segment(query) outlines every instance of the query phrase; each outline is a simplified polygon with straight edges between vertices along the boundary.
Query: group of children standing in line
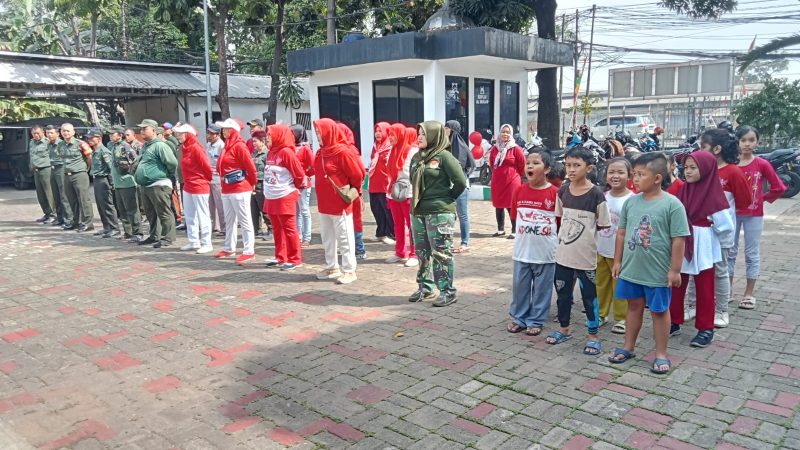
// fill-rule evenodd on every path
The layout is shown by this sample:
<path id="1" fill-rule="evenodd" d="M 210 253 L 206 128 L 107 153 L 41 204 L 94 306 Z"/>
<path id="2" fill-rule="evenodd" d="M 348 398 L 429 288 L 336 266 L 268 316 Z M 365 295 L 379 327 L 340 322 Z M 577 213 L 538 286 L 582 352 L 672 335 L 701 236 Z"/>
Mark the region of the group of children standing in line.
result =
<path id="1" fill-rule="evenodd" d="M 622 346 L 614 349 L 607 359 L 616 365 L 635 358 L 635 345 L 641 329 L 645 306 L 650 310 L 656 347 L 651 372 L 664 375 L 672 368 L 667 353 L 667 338 L 680 334 L 683 323 L 694 314 L 697 333 L 690 343 L 694 347 L 706 348 L 714 339 L 714 329 L 729 326 L 728 308 L 741 229 L 745 233 L 746 291 L 738 307 L 752 310 L 757 304 L 752 292 L 759 274 L 759 247 L 763 226 L 763 202 L 777 199 L 786 189 L 769 163 L 753 154 L 760 137 L 757 129 L 743 125 L 734 136 L 726 129 L 708 129 L 701 137 L 702 148 L 688 156 L 684 163 L 684 182 L 675 176 L 675 161 L 662 153 L 646 153 L 634 159 L 618 157 L 608 161 L 604 190 L 589 181 L 588 174 L 595 169 L 593 152 L 578 146 L 565 154 L 566 183 L 557 188 L 547 178 L 555 162 L 547 151 L 532 151 L 525 160 L 526 184 L 521 184 L 513 193 L 510 216 L 516 219 L 515 230 L 513 286 L 508 332 L 541 335 L 549 313 L 552 291 L 556 289 L 559 328 L 546 335 L 546 343 L 557 345 L 573 338 L 570 321 L 575 279 L 579 281 L 589 336 L 582 353 L 599 356 L 603 348 L 597 330 L 607 322 L 612 309 L 615 322 L 611 332 L 626 335 Z M 684 307 L 690 276 L 694 283 L 696 310 L 685 315 Z M 765 179 L 771 188 L 765 195 L 762 188 Z"/>

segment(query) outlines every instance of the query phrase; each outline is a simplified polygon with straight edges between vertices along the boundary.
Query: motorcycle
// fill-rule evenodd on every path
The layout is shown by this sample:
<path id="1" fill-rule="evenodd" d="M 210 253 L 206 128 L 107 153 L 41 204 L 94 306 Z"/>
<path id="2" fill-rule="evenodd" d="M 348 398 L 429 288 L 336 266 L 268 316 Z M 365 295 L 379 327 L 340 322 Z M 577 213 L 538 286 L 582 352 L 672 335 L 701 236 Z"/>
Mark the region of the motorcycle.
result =
<path id="1" fill-rule="evenodd" d="M 784 198 L 791 198 L 800 193 L 800 174 L 797 173 L 800 168 L 800 149 L 779 149 L 769 153 L 757 155 L 770 163 L 787 189 L 782 196 Z"/>

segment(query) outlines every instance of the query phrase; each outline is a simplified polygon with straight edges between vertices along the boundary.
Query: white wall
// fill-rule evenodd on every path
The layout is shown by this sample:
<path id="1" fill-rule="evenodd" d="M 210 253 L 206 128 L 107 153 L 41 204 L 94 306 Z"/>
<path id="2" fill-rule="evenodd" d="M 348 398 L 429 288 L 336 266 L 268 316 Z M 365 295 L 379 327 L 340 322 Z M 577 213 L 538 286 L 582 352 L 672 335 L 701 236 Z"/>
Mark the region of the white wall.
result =
<path id="1" fill-rule="evenodd" d="M 126 120 L 129 125 L 134 125 L 145 119 L 154 119 L 160 123 L 167 122 L 185 121 L 184 109 L 179 107 L 176 98 L 172 97 L 130 101 L 126 103 Z M 268 110 L 268 99 L 247 99 L 231 98 L 230 103 L 231 115 L 245 122 L 257 118 L 261 118 Z M 205 143 L 205 123 L 206 101 L 205 97 L 188 97 L 189 123 L 198 130 L 200 140 Z M 294 113 L 310 113 L 310 103 L 304 101 L 299 109 L 285 108 L 283 104 L 279 103 L 277 113 L 277 122 L 291 124 L 296 122 Z M 220 112 L 219 104 L 212 100 L 212 111 Z M 242 134 L 245 139 L 249 138 L 249 129 L 246 127 Z"/>
<path id="2" fill-rule="evenodd" d="M 319 108 L 318 87 L 358 82 L 359 86 L 359 105 L 361 129 L 353 131 L 360 134 L 362 146 L 362 157 L 367 165 L 369 161 L 369 143 L 373 142 L 373 132 L 374 116 L 372 82 L 377 80 L 424 75 L 424 119 L 444 121 L 445 113 L 445 76 L 453 75 L 469 77 L 470 101 L 469 129 L 474 129 L 474 78 L 495 79 L 494 109 L 495 131 L 500 127 L 499 118 L 500 80 L 518 82 L 520 86 L 519 124 L 521 130 L 527 130 L 527 98 L 528 80 L 527 71 L 520 67 L 515 68 L 512 63 L 494 58 L 479 59 L 471 58 L 467 60 L 456 59 L 435 61 L 425 60 L 408 60 L 377 63 L 314 72 L 309 79 L 312 121 L 319 119 Z M 316 136 L 312 133 L 315 148 L 317 148 Z"/>

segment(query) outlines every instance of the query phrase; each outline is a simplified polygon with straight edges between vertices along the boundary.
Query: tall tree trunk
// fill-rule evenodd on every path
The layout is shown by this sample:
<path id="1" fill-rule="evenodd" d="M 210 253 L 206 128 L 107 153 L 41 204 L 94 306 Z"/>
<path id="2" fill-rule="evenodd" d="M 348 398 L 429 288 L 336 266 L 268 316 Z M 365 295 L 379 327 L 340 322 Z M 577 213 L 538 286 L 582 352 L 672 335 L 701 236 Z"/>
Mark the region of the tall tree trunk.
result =
<path id="1" fill-rule="evenodd" d="M 561 148 L 561 143 L 559 127 L 560 107 L 560 101 L 558 97 L 557 76 L 557 68 L 538 70 L 535 78 L 538 88 L 539 95 L 538 108 L 538 120 L 537 124 L 538 134 L 550 148 Z M 557 5 L 555 0 L 544 0 L 535 2 L 535 11 L 538 37 L 556 40 L 555 14 Z"/>
<path id="2" fill-rule="evenodd" d="M 283 54 L 284 40 L 283 36 L 285 0 L 277 0 L 277 16 L 275 32 L 275 38 L 274 53 L 270 72 L 271 82 L 270 94 L 268 104 L 267 124 L 272 124 L 276 123 L 278 100 L 278 92 L 280 84 L 280 70 Z"/>
<path id="3" fill-rule="evenodd" d="M 120 0 L 120 4 L 121 36 L 121 45 L 122 57 L 126 60 L 129 56 L 129 42 L 127 22 L 127 0 Z"/>
<path id="4" fill-rule="evenodd" d="M 72 27 L 74 38 L 74 52 L 78 55 L 85 56 L 84 50 L 82 45 L 78 23 L 78 18 L 74 16 L 70 22 Z"/>
<path id="5" fill-rule="evenodd" d="M 91 28 L 90 41 L 89 56 L 96 57 L 97 47 L 97 29 L 98 13 L 96 12 L 92 12 L 90 20 L 91 22 Z"/>
<path id="6" fill-rule="evenodd" d="M 218 54 L 218 65 L 219 81 L 218 94 L 215 99 L 220 107 L 222 119 L 230 117 L 230 108 L 228 94 L 227 63 L 227 48 L 225 32 L 229 8 L 228 2 L 224 0 L 219 2 L 216 20 L 215 23 Z"/>

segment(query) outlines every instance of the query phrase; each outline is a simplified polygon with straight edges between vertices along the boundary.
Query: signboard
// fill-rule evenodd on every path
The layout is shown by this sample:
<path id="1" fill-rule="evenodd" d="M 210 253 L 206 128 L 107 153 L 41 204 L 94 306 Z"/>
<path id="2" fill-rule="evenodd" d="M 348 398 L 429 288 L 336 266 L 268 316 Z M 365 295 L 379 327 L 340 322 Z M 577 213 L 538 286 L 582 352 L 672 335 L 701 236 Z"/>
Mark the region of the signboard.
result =
<path id="1" fill-rule="evenodd" d="M 33 98 L 60 98 L 67 97 L 67 93 L 58 91 L 35 90 L 31 90 L 26 92 L 26 97 Z"/>
<path id="2" fill-rule="evenodd" d="M 733 75 L 733 60 L 704 60 L 672 64 L 634 67 L 609 70 L 609 93 L 611 99 L 627 99 L 631 98 L 648 99 L 666 98 L 691 95 L 697 95 L 706 96 L 731 94 Z"/>

